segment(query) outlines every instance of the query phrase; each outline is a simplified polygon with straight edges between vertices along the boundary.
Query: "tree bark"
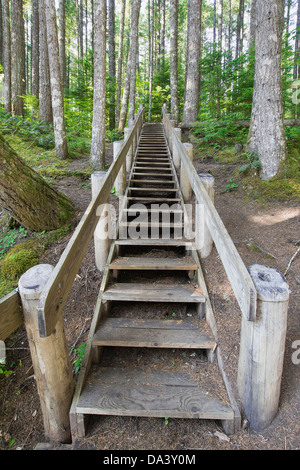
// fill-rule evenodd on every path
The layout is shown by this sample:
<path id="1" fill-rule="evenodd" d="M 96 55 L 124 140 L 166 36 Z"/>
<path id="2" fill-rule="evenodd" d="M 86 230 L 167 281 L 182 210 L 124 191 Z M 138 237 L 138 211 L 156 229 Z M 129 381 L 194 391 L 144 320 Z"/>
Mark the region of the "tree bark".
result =
<path id="1" fill-rule="evenodd" d="M 200 67 L 201 45 L 201 17 L 202 1 L 198 0 L 189 0 L 188 7 L 188 30 L 189 32 L 187 40 L 187 51 L 186 74 L 185 101 L 184 103 L 183 120 L 185 122 L 194 122 L 197 120 L 199 107 L 200 79 Z"/>
<path id="2" fill-rule="evenodd" d="M 39 4 L 38 0 L 32 0 L 32 50 L 31 55 L 32 53 L 31 66 L 31 93 L 36 96 L 37 100 L 39 97 Z"/>
<path id="3" fill-rule="evenodd" d="M 40 96 L 39 119 L 47 123 L 53 123 L 52 102 L 51 97 L 50 76 L 49 59 L 47 41 L 46 18 L 44 5 L 41 1 L 39 4 L 39 44 L 40 44 L 39 48 L 40 56 L 39 61 L 40 83 Z"/>
<path id="4" fill-rule="evenodd" d="M 237 24 L 236 45 L 236 59 L 241 55 L 243 48 L 243 41 L 244 21 L 244 13 L 245 7 L 244 0 L 240 0 L 239 5 L 239 10 Z"/>
<path id="5" fill-rule="evenodd" d="M 122 132 L 125 126 L 128 107 L 129 96 L 130 90 L 130 86 L 131 64 L 131 49 L 129 48 L 127 61 L 125 78 L 122 99 L 118 129 L 119 132 Z"/>
<path id="6" fill-rule="evenodd" d="M 178 0 L 170 0 L 170 77 L 171 99 L 171 115 L 173 120 L 175 120 L 177 126 L 179 118 L 178 95 Z"/>
<path id="7" fill-rule="evenodd" d="M 109 100 L 109 124 L 110 130 L 114 129 L 115 123 L 115 96 L 116 74 L 116 70 L 115 47 L 115 0 L 109 0 L 108 9 L 108 26 L 109 42 L 108 47 L 109 69 L 109 81 L 110 85 Z"/>
<path id="8" fill-rule="evenodd" d="M 160 26 L 161 24 L 160 31 L 160 49 L 159 54 L 160 52 L 159 67 L 159 72 L 164 71 L 165 65 L 165 13 L 166 9 L 165 0 L 162 0 L 161 3 L 161 13 L 160 11 L 161 17 L 161 21 Z"/>
<path id="9" fill-rule="evenodd" d="M 58 228 L 69 222 L 73 214 L 73 208 L 71 203 L 68 198 L 49 185 L 41 176 L 27 165 L 14 151 L 0 133 L 0 201 L 2 206 L 11 213 L 12 217 L 16 220 L 24 227 L 33 231 L 53 230 Z"/>
<path id="10" fill-rule="evenodd" d="M 295 62 L 294 69 L 293 78 L 296 79 L 300 78 L 300 29 L 300 0 L 298 0 L 297 17 L 297 23 L 296 27 L 297 29 L 296 33 L 295 46 Z"/>
<path id="11" fill-rule="evenodd" d="M 94 85 L 93 108 L 92 140 L 91 147 L 91 153 L 90 164 L 96 169 L 104 169 L 105 163 L 105 129 L 106 107 L 106 0 L 95 0 L 94 5 L 94 11 L 95 31 L 98 31 L 95 35 L 94 64 Z"/>
<path id="12" fill-rule="evenodd" d="M 44 4 L 46 8 L 47 33 L 48 49 L 50 72 L 51 93 L 52 99 L 53 121 L 54 126 L 55 148 L 56 156 L 59 158 L 64 159 L 68 157 L 67 141 L 65 128 L 64 109 L 63 94 L 59 58 L 59 50 L 57 28 L 55 5 L 53 0 L 44 0 Z"/>
<path id="13" fill-rule="evenodd" d="M 128 122 L 134 120 L 135 109 L 136 91 L 136 74 L 137 62 L 138 40 L 138 30 L 140 10 L 141 4 L 141 0 L 132 0 L 131 21 L 131 38 L 130 40 L 131 58 L 130 87 L 129 101 L 128 114 Z"/>
<path id="14" fill-rule="evenodd" d="M 118 127 L 120 115 L 121 96 L 122 76 L 122 69 L 123 53 L 124 31 L 125 14 L 126 6 L 126 0 L 122 0 L 122 6 L 120 22 L 119 44 L 117 68 L 117 93 L 116 102 L 115 123 L 115 127 Z"/>
<path id="15" fill-rule="evenodd" d="M 6 113 L 10 113 L 12 109 L 11 106 L 11 38 L 10 19 L 10 15 L 9 0 L 2 0 L 2 17 L 3 39 L 3 56 L 4 78 L 4 104 Z"/>
<path id="16" fill-rule="evenodd" d="M 59 51 L 60 67 L 62 84 L 63 88 L 66 88 L 66 47 L 65 32 L 66 34 L 65 27 L 65 2 L 64 0 L 60 0 L 59 3 Z"/>
<path id="17" fill-rule="evenodd" d="M 284 0 L 256 0 L 256 30 L 255 47 L 256 51 L 254 85 L 252 111 L 250 127 L 247 146 L 249 151 L 257 154 L 261 163 L 260 176 L 263 180 L 269 180 L 277 174 L 280 170 L 281 163 L 285 160 L 286 154 L 286 147 L 283 117 L 283 110 L 281 80 L 281 59 L 282 39 L 284 12 Z"/>
<path id="18" fill-rule="evenodd" d="M 11 54 L 13 59 L 11 63 L 11 75 L 12 97 L 12 112 L 16 115 L 23 115 L 24 110 L 23 107 L 23 100 L 22 96 L 24 91 L 23 87 L 24 69 L 24 28 L 22 24 L 23 22 L 23 0 L 11 0 Z"/>
<path id="19" fill-rule="evenodd" d="M 154 2 L 153 0 L 149 0 L 148 3 L 148 32 L 149 54 L 149 66 L 148 70 L 149 80 L 149 102 L 148 119 L 149 123 L 151 121 L 152 99 L 152 94 L 153 72 L 153 46 L 154 24 Z"/>
<path id="20" fill-rule="evenodd" d="M 252 0 L 251 3 L 250 23 L 250 46 L 253 46 L 255 42 L 255 27 L 256 9 L 256 0 Z"/>

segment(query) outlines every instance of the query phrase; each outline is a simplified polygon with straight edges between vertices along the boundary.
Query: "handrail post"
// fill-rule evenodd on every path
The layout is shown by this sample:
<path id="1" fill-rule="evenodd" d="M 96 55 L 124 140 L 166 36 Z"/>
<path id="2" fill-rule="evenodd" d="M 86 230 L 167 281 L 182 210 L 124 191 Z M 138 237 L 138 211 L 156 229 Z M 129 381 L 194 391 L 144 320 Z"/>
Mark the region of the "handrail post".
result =
<path id="1" fill-rule="evenodd" d="M 126 156 L 126 171 L 129 173 L 132 165 L 133 155 L 133 146 L 130 146 L 130 148 Z M 125 127 L 124 130 L 124 140 L 126 141 L 129 135 L 130 135 L 131 129 L 130 127 Z"/>
<path id="2" fill-rule="evenodd" d="M 266 428 L 276 416 L 279 402 L 287 326 L 287 316 L 289 296 L 289 288 L 283 276 L 277 270 L 258 265 L 251 265 L 249 271 L 257 291 L 258 298 L 257 309 L 257 320 L 249 321 L 242 316 L 240 347 L 237 384 L 238 390 L 245 413 L 250 425 L 253 429 L 260 430 Z"/>
<path id="3" fill-rule="evenodd" d="M 180 168 L 180 155 L 177 149 L 176 144 L 175 146 L 173 141 L 172 144 L 172 151 L 173 159 L 176 170 L 179 170 Z M 181 134 L 182 132 L 180 128 L 174 128 L 173 131 L 177 136 L 180 141 L 181 141 Z"/>
<path id="4" fill-rule="evenodd" d="M 180 185 L 184 201 L 188 201 L 192 196 L 192 190 L 190 182 L 184 167 L 184 163 L 181 159 L 180 166 Z M 189 143 L 185 143 L 183 144 L 186 150 L 191 161 L 193 161 L 193 144 Z"/>
<path id="5" fill-rule="evenodd" d="M 204 258 L 208 257 L 211 252 L 213 245 L 213 239 L 209 229 L 205 220 L 205 205 L 196 203 L 196 210 L 195 215 L 196 221 L 195 220 L 196 241 L 196 246 L 199 252 L 200 257 Z M 199 176 L 206 190 L 208 195 L 214 204 L 214 178 L 211 174 L 207 173 L 201 173 L 197 176 Z"/>
<path id="6" fill-rule="evenodd" d="M 121 167 L 119 171 L 118 175 L 115 181 L 115 191 L 117 196 L 121 197 L 124 195 L 126 187 L 126 160 L 125 162 Z M 121 150 L 124 144 L 124 141 L 114 141 L 113 144 L 113 158 L 115 159 Z"/>
<path id="7" fill-rule="evenodd" d="M 69 414 L 74 388 L 74 383 L 65 334 L 63 315 L 60 315 L 57 322 L 54 330 L 51 335 L 45 338 L 41 338 L 39 334 L 38 317 L 38 312 L 37 307 L 40 295 L 43 288 L 47 282 L 54 268 L 53 266 L 46 264 L 41 264 L 31 268 L 20 277 L 19 284 L 19 292 L 22 304 L 25 325 L 29 342 L 34 372 L 42 410 L 45 434 L 49 439 L 58 442 L 70 442 L 71 438 Z"/>
<path id="8" fill-rule="evenodd" d="M 99 221 L 94 232 L 95 263 L 98 270 L 102 272 L 104 270 L 106 263 L 110 247 L 111 221 L 111 214 L 110 209 L 109 198 L 108 198 L 103 208 L 98 209 L 101 213 Z M 106 175 L 106 171 L 98 171 L 91 174 L 92 196 L 93 200 L 96 197 L 103 185 Z"/>

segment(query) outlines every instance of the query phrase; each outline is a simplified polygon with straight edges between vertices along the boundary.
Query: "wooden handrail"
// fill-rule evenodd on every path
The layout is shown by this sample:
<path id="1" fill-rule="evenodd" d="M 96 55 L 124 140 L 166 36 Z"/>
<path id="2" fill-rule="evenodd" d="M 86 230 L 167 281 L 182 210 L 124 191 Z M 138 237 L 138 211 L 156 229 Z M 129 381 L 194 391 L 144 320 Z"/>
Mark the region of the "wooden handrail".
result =
<path id="1" fill-rule="evenodd" d="M 21 311 L 21 304 L 19 295 L 16 289 L 4 297 L 0 301 L 0 340 L 4 341 L 7 338 L 15 331 L 20 327 L 23 322 L 23 319 Z"/>
<path id="2" fill-rule="evenodd" d="M 143 118 L 144 108 L 140 107 L 135 123 L 128 137 L 119 153 L 108 171 L 103 185 L 96 198 L 91 201 L 55 268 L 49 280 L 41 293 L 38 308 L 38 323 L 39 333 L 42 338 L 50 335 L 54 329 L 58 319 L 62 312 L 65 303 L 88 247 L 100 217 L 99 208 L 105 204 L 121 167 L 125 162 L 126 156 L 134 140 L 135 135 Z"/>
<path id="3" fill-rule="evenodd" d="M 251 277 L 240 256 L 220 217 L 192 163 L 182 143 L 178 137 L 171 124 L 164 105 L 162 110 L 163 122 L 167 129 L 167 134 L 171 137 L 173 148 L 175 147 L 182 161 L 196 199 L 198 203 L 204 206 L 205 221 L 209 229 L 219 255 L 243 315 L 248 320 L 253 322 L 256 318 L 257 296 L 256 289 Z"/>

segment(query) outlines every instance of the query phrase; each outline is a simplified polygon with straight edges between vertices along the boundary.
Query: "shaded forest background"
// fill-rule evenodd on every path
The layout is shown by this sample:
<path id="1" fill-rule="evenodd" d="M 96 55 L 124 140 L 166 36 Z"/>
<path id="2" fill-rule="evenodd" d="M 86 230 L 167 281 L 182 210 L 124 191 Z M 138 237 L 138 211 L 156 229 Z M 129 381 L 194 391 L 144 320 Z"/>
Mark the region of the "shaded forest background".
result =
<path id="1" fill-rule="evenodd" d="M 249 120 L 251 115 L 254 69 L 253 29 L 252 18 L 254 0 L 202 0 L 201 7 L 200 82 L 198 115 L 196 121 L 208 123 L 202 130 L 206 141 L 221 145 L 238 132 L 241 141 L 246 138 L 246 128 L 236 127 L 236 122 Z M 20 126 L 29 138 L 31 133 L 41 146 L 54 146 L 54 138 L 47 127 L 53 120 L 50 95 L 50 85 L 43 8 L 43 3 L 36 0 L 1 0 L 0 62 L 2 66 L 1 83 L 2 106 L 1 117 L 1 131 L 6 134 L 13 124 L 17 130 Z M 178 58 L 178 120 L 183 121 L 186 73 L 187 41 L 189 37 L 188 0 L 173 1 L 165 0 L 142 0 L 139 20 L 136 69 L 136 90 L 135 107 L 144 104 L 147 120 L 160 120 L 162 103 L 166 102 L 169 109 L 171 104 L 170 73 L 172 40 L 175 33 Z M 70 153 L 90 145 L 92 130 L 95 33 L 95 5 L 93 0 L 68 0 L 56 2 L 61 79 L 64 92 L 64 112 Z M 125 87 L 130 48 L 131 0 L 107 0 L 106 63 L 106 138 L 110 140 L 119 139 L 126 122 L 120 123 L 120 110 Z M 299 1 L 286 0 L 282 56 L 282 83 L 285 118 L 297 118 L 300 113 L 298 101 L 299 55 Z M 174 2 L 177 10 L 176 30 L 172 31 L 171 6 Z M 288 127 L 288 138 L 298 138 L 299 129 Z M 223 127 L 210 126 L 217 121 L 227 124 Z M 24 123 L 19 117 L 26 118 Z"/>

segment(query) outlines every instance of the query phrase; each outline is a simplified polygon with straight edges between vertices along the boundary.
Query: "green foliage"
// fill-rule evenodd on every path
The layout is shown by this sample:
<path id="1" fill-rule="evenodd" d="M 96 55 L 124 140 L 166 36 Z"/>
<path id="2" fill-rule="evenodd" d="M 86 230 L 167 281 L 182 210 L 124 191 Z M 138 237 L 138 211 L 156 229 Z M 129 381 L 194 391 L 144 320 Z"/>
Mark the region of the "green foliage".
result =
<path id="1" fill-rule="evenodd" d="M 241 173 L 246 171 L 249 169 L 257 170 L 260 168 L 261 164 L 259 157 L 256 153 L 250 153 L 252 154 L 247 154 L 248 163 L 245 164 L 240 167 L 238 171 Z"/>
<path id="2" fill-rule="evenodd" d="M 13 247 L 17 240 L 26 236 L 26 231 L 27 230 L 22 227 L 21 227 L 17 230 L 16 228 L 7 232 L 7 233 L 3 234 L 1 239 L 0 240 L 0 260 L 10 248 Z"/>
<path id="3" fill-rule="evenodd" d="M 74 350 L 76 355 L 76 359 L 74 365 L 74 369 L 76 375 L 80 370 L 82 363 L 86 346 L 86 343 L 84 343 Z"/>

